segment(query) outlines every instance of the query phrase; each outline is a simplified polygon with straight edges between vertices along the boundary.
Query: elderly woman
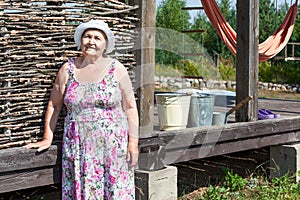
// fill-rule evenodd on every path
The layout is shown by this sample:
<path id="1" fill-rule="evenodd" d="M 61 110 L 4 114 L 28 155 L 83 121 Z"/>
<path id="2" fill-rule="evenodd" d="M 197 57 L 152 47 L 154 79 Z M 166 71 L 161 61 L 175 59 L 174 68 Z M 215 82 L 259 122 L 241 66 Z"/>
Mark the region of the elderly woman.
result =
<path id="1" fill-rule="evenodd" d="M 88 22 L 80 24 L 76 29 L 74 36 L 75 43 L 82 52 L 82 56 L 74 59 L 70 58 L 59 70 L 52 90 L 45 117 L 45 124 L 43 140 L 26 146 L 28 148 L 36 148 L 39 152 L 50 147 L 59 114 L 64 103 L 67 108 L 67 115 L 65 119 L 63 141 L 62 164 L 62 200 L 77 199 L 115 199 L 119 200 L 134 199 L 134 174 L 133 167 L 137 164 L 138 154 L 138 114 L 131 82 L 126 69 L 120 62 L 106 55 L 114 49 L 114 35 L 106 23 L 100 20 L 92 20 Z"/>

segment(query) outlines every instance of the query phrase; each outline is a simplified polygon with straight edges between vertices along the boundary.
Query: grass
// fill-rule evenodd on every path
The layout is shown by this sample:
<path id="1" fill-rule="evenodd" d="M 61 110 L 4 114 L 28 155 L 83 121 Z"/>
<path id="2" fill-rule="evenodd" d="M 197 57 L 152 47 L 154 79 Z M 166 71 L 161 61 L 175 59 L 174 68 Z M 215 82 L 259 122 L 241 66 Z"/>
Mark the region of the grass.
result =
<path id="1" fill-rule="evenodd" d="M 259 94 L 259 98 L 266 98 L 279 99 L 296 100 L 300 100 L 300 93 L 295 92 L 281 91 L 277 91 L 263 90 L 259 90 L 258 93 Z"/>
<path id="2" fill-rule="evenodd" d="M 239 175 L 234 173 L 226 168 L 223 169 L 225 175 L 219 185 L 215 186 L 211 185 L 205 188 L 201 188 L 193 193 L 177 198 L 180 200 L 271 200 L 295 200 L 300 199 L 300 182 L 295 183 L 294 178 L 296 177 L 287 175 L 277 178 L 272 178 L 270 181 L 266 178 L 259 176 L 255 177 L 251 176 L 247 178 L 244 178 Z"/>

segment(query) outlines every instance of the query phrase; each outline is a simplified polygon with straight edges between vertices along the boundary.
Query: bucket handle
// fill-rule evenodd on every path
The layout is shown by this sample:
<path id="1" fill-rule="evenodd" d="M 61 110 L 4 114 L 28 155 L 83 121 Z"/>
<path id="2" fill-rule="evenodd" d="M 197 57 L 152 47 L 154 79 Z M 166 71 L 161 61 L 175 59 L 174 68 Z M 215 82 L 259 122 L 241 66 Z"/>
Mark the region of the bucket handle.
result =
<path id="1" fill-rule="evenodd" d="M 249 96 L 247 97 L 240 102 L 234 107 L 229 110 L 226 114 L 226 117 L 232 113 L 237 110 L 253 98 L 252 96 Z"/>

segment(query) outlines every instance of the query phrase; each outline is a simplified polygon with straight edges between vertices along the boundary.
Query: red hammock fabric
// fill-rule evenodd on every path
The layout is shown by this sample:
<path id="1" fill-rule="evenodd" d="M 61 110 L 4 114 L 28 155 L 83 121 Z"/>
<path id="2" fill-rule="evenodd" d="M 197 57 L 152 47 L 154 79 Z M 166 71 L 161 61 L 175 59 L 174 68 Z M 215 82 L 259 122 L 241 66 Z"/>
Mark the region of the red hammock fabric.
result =
<path id="1" fill-rule="evenodd" d="M 272 58 L 277 54 L 285 47 L 289 40 L 292 34 L 297 13 L 298 8 L 297 3 L 298 5 L 298 0 L 296 0 L 295 4 L 292 5 L 287 14 L 282 24 L 271 36 L 266 39 L 263 43 L 259 44 L 259 62 L 262 62 Z M 221 39 L 222 39 L 233 54 L 236 55 L 236 32 L 232 28 L 227 22 L 221 12 L 215 0 L 201 0 L 204 9 L 207 16 L 216 30 Z"/>

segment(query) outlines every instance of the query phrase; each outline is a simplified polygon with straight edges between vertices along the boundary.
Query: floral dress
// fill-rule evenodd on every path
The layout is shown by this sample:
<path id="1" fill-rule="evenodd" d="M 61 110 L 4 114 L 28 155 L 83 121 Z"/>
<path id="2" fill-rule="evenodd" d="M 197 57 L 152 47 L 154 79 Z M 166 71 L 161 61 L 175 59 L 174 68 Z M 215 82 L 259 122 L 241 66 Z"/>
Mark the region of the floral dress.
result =
<path id="1" fill-rule="evenodd" d="M 126 161 L 128 138 L 128 125 L 127 118 L 122 108 L 121 92 L 117 81 L 114 74 L 116 67 L 114 60 L 105 76 L 99 83 L 93 83 L 81 84 L 75 80 L 74 71 L 74 59 L 69 59 L 69 75 L 64 102 L 67 108 L 67 115 L 65 119 L 63 142 L 62 167 L 62 200 L 99 200 L 106 199 L 125 200 L 134 199 L 134 173 Z"/>

